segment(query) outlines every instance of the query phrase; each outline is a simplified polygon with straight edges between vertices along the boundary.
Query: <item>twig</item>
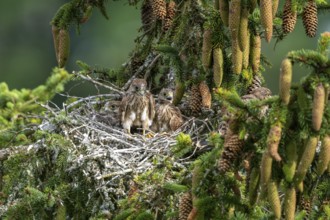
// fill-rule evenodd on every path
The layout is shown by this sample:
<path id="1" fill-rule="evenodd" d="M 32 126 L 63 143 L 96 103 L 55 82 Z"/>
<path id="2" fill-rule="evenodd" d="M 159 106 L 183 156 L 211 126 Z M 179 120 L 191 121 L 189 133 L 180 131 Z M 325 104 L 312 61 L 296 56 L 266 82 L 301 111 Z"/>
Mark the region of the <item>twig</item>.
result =
<path id="1" fill-rule="evenodd" d="M 124 93 L 121 89 L 117 88 L 118 87 L 112 84 L 110 85 L 112 86 L 106 85 L 97 81 L 93 79 L 89 76 L 85 76 L 78 72 L 79 73 L 77 73 L 73 71 L 73 74 L 87 81 L 89 81 L 95 84 L 103 87 L 120 94 L 121 95 L 125 94 Z"/>

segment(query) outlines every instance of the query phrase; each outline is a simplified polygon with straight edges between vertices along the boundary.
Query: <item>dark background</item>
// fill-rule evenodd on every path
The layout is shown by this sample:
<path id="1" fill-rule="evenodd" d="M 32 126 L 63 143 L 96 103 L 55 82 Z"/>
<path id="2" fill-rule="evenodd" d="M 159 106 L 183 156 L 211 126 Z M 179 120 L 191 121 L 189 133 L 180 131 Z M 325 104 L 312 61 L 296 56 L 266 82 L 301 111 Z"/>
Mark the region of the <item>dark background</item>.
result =
<path id="1" fill-rule="evenodd" d="M 48 1 L 42 0 L 22 0 L 18 1 L 6 0 L 0 0 L 0 82 L 5 81 L 11 89 L 16 88 L 33 88 L 45 82 L 53 67 L 57 66 L 53 45 L 50 22 L 59 7 L 67 1 L 59 0 Z M 85 24 L 81 26 L 79 35 L 74 28 L 71 28 L 71 54 L 66 68 L 71 71 L 80 69 L 75 64 L 75 60 L 81 60 L 91 65 L 95 66 L 114 68 L 118 68 L 128 59 L 128 55 L 134 46 L 134 40 L 137 36 L 140 25 L 140 14 L 139 9 L 129 5 L 124 1 L 109 1 L 107 7 L 110 20 L 106 20 L 97 9 L 94 9 L 91 19 Z M 281 61 L 290 50 L 305 49 L 316 49 L 317 39 L 320 34 L 325 31 L 330 31 L 330 14 L 324 14 L 319 16 L 319 24 L 317 37 L 310 39 L 305 35 L 301 20 L 298 20 L 297 25 L 294 32 L 285 38 L 286 39 L 275 46 L 275 39 L 269 44 L 263 41 L 262 48 L 264 53 L 273 64 L 273 68 L 267 68 L 263 75 L 266 77 L 266 84 L 272 89 L 274 93 L 277 93 L 278 79 L 279 68 Z M 83 96 L 93 93 L 93 89 L 85 86 L 70 90 L 72 94 Z M 297 81 L 311 70 L 295 67 L 294 74 L 294 80 Z M 67 88 L 75 86 L 71 83 Z"/>

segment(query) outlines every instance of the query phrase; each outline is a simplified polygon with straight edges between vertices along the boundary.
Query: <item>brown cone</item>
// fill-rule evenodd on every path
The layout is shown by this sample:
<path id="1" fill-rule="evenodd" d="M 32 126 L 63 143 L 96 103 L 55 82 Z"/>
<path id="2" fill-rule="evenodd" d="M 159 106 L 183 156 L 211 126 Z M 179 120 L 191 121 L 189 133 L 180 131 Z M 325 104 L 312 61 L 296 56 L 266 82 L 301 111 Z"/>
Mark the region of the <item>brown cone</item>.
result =
<path id="1" fill-rule="evenodd" d="M 186 193 L 181 196 L 179 204 L 179 220 L 187 220 L 188 217 L 192 209 L 192 198 L 190 193 Z"/>
<path id="2" fill-rule="evenodd" d="M 210 108 L 211 106 L 212 98 L 210 90 L 208 86 L 205 81 L 202 81 L 199 85 L 199 89 L 202 99 L 202 106 L 205 108 Z"/>
<path id="3" fill-rule="evenodd" d="M 310 37 L 314 37 L 316 34 L 317 29 L 318 25 L 317 8 L 317 6 L 314 0 L 309 0 L 304 8 L 303 13 L 303 24 L 305 28 L 306 35 Z"/>
<path id="4" fill-rule="evenodd" d="M 153 16 L 153 10 L 152 8 L 149 0 L 147 0 L 142 4 L 141 11 L 141 18 L 143 30 L 146 32 L 152 27 L 154 19 Z"/>
<path id="5" fill-rule="evenodd" d="M 239 139 L 239 135 L 235 134 L 230 130 L 228 130 L 225 137 L 224 148 L 220 159 L 218 162 L 218 168 L 221 173 L 225 173 L 230 170 L 231 167 L 234 162 L 238 157 L 242 149 L 243 145 L 243 141 Z"/>
<path id="6" fill-rule="evenodd" d="M 190 95 L 188 102 L 188 107 L 191 112 L 192 115 L 197 115 L 201 112 L 202 104 L 202 97 L 199 89 L 199 85 L 197 84 L 193 84 L 191 88 Z"/>
<path id="7" fill-rule="evenodd" d="M 173 1 L 172 1 L 168 3 L 167 8 L 167 12 L 166 17 L 164 23 L 163 30 L 165 31 L 169 30 L 172 25 L 174 17 L 175 17 L 176 11 L 176 3 Z"/>
<path id="8" fill-rule="evenodd" d="M 297 13 L 292 11 L 291 0 L 286 0 L 284 6 L 282 18 L 283 20 L 282 27 L 283 31 L 285 34 L 290 33 L 293 31 L 297 20 Z"/>
<path id="9" fill-rule="evenodd" d="M 310 198 L 308 198 L 304 196 L 302 196 L 300 200 L 300 206 L 301 210 L 305 210 L 306 212 L 306 217 L 307 219 L 310 214 L 312 206 L 311 207 L 311 202 Z"/>
<path id="10" fill-rule="evenodd" d="M 154 18 L 160 20 L 164 20 L 166 16 L 167 13 L 166 8 L 166 1 L 164 0 L 149 0 L 151 3 L 151 5 L 153 13 Z"/>

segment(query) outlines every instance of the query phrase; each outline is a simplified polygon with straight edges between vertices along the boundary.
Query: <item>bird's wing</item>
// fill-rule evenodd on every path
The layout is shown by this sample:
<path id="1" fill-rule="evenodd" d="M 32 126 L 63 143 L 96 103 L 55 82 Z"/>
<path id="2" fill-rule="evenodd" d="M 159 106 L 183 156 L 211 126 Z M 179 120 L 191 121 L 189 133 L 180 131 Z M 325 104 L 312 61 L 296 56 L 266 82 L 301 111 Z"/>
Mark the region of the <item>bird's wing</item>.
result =
<path id="1" fill-rule="evenodd" d="M 128 102 L 128 97 L 129 96 L 125 95 L 122 100 L 120 104 L 119 113 L 119 114 L 121 118 L 121 121 L 122 123 L 125 119 L 126 113 Z"/>
<path id="2" fill-rule="evenodd" d="M 172 131 L 175 131 L 183 125 L 183 118 L 182 120 L 181 115 L 179 116 L 175 114 L 174 114 L 170 120 L 169 124 Z"/>
<path id="3" fill-rule="evenodd" d="M 149 107 L 148 105 L 149 109 L 149 119 L 152 120 L 153 120 L 153 119 L 155 116 L 155 101 L 152 94 L 148 92 L 147 94 L 149 101 Z"/>

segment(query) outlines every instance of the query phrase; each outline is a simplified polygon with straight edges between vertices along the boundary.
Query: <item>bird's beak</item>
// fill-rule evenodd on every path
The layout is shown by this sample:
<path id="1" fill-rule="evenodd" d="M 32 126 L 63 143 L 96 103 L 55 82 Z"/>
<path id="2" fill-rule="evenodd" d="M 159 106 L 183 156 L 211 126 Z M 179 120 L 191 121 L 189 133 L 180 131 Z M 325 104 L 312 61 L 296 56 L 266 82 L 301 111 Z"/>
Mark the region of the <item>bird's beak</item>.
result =
<path id="1" fill-rule="evenodd" d="M 167 96 L 166 99 L 170 102 L 172 102 L 173 98 L 172 96 Z"/>

